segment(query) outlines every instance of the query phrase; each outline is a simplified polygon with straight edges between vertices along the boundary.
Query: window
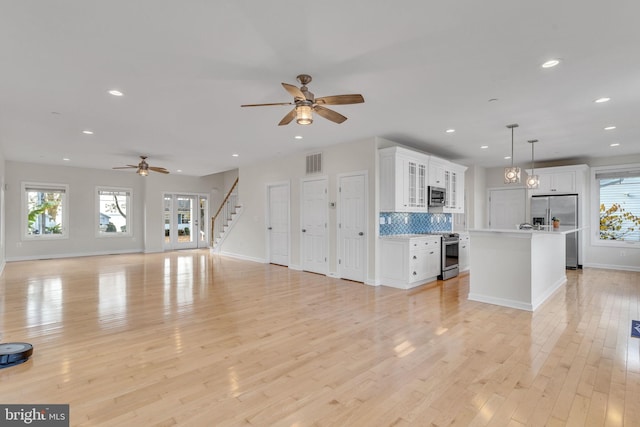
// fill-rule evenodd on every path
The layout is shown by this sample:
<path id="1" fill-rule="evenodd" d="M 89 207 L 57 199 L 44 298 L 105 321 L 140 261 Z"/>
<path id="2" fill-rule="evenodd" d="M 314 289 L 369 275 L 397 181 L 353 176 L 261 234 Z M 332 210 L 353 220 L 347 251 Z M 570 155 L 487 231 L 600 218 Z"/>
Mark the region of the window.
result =
<path id="1" fill-rule="evenodd" d="M 132 189 L 97 187 L 97 232 L 99 236 L 131 236 L 131 199 Z"/>
<path id="2" fill-rule="evenodd" d="M 52 184 L 22 183 L 23 195 L 23 223 L 24 237 L 28 239 L 57 238 L 67 238 L 68 206 L 67 198 L 68 192 L 68 186 L 63 184 Z"/>
<path id="3" fill-rule="evenodd" d="M 613 245 L 636 243 L 640 243 L 640 164 L 616 167 L 603 167 L 593 168 L 594 195 L 598 208 L 597 241 L 602 244 Z"/>

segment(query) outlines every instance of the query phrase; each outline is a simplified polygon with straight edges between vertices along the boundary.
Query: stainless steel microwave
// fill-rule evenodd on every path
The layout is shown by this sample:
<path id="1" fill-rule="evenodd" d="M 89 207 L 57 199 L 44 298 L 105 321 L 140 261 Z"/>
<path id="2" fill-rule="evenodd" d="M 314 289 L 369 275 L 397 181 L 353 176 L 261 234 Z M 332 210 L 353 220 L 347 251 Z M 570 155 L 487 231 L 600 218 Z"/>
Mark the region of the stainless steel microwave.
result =
<path id="1" fill-rule="evenodd" d="M 446 192 L 445 188 L 440 187 L 428 186 L 428 207 L 443 207 L 445 204 L 446 196 Z"/>

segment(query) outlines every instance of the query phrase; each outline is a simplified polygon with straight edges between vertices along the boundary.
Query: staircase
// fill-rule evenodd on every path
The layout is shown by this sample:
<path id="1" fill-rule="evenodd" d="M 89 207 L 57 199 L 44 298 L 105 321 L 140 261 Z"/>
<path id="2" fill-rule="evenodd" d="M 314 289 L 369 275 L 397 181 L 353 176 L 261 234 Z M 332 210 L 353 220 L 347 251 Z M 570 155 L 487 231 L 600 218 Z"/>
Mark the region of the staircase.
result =
<path id="1" fill-rule="evenodd" d="M 215 252 L 219 252 L 221 245 L 228 235 L 234 224 L 242 212 L 242 206 L 238 204 L 238 195 L 237 191 L 238 179 L 237 177 L 234 183 L 221 204 L 216 213 L 211 220 L 211 247 Z"/>

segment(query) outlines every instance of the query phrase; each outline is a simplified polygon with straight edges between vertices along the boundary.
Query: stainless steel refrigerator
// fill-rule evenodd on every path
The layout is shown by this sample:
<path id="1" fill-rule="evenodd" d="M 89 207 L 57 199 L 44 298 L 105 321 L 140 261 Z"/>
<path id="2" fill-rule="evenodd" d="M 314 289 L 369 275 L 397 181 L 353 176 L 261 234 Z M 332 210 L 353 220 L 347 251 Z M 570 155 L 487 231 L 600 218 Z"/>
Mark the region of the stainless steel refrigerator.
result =
<path id="1" fill-rule="evenodd" d="M 556 217 L 560 219 L 560 226 L 565 226 L 578 227 L 578 195 L 573 194 L 571 195 L 535 195 L 531 197 L 531 207 L 532 225 L 552 226 L 551 218 Z M 570 233 L 566 235 L 566 264 L 567 268 L 575 269 L 579 267 L 579 263 L 578 250 L 579 250 L 578 233 Z"/>

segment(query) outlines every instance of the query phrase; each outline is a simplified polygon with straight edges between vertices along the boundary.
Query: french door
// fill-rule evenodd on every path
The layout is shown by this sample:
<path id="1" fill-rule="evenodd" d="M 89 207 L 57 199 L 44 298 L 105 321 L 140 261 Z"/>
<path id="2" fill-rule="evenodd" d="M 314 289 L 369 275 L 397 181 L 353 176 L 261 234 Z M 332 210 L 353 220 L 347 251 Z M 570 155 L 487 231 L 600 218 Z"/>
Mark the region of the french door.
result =
<path id="1" fill-rule="evenodd" d="M 208 213 L 209 209 L 207 196 L 187 194 L 175 194 L 165 193 L 164 198 L 164 250 L 204 248 L 208 246 Z"/>

